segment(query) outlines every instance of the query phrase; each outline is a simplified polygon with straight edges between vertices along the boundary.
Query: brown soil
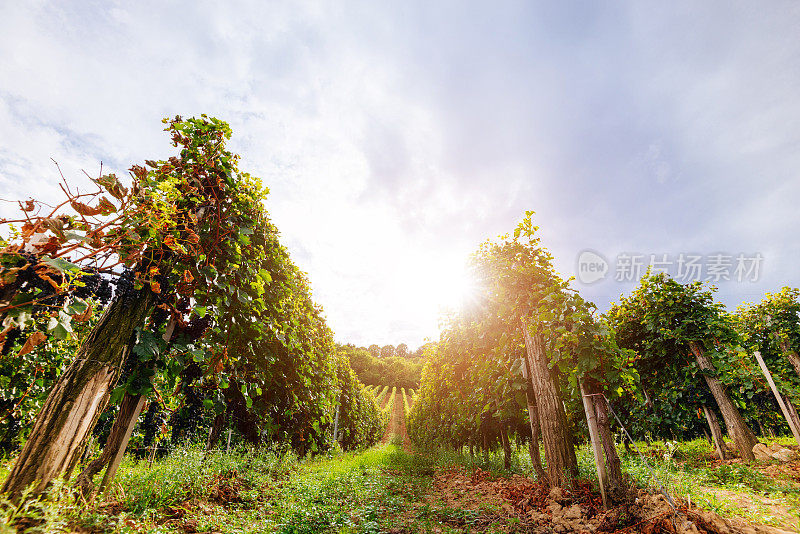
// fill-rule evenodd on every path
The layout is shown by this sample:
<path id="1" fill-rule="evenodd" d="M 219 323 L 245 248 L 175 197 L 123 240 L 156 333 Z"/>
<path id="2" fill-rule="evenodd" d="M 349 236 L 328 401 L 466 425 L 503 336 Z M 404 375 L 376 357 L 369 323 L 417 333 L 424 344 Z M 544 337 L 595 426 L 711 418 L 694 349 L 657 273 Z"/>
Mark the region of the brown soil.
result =
<path id="1" fill-rule="evenodd" d="M 777 500 L 751 493 L 752 492 L 742 493 L 732 490 L 715 487 L 704 487 L 704 489 L 743 509 L 756 511 L 765 509 L 769 509 L 771 516 L 784 528 L 800 531 L 800 519 L 797 513 Z M 795 484 L 800 483 L 800 451 L 796 445 L 783 445 L 794 451 L 795 455 L 791 461 L 784 463 L 779 463 L 771 461 L 757 461 L 749 463 L 749 467 L 756 469 L 767 477 L 777 481 L 784 481 Z M 710 452 L 707 460 L 710 467 L 717 468 L 724 464 L 728 465 L 741 464 L 742 460 L 738 456 L 738 452 L 729 448 L 728 453 L 731 457 L 721 462 L 714 452 Z M 744 524 L 744 518 L 738 517 L 734 519 Z"/>
<path id="2" fill-rule="evenodd" d="M 241 502 L 240 493 L 244 485 L 238 477 L 236 473 L 232 473 L 227 476 L 220 475 L 216 477 L 211 486 L 209 497 L 209 501 L 225 505 L 229 503 Z"/>
<path id="3" fill-rule="evenodd" d="M 398 431 L 400 423 L 400 419 L 402 419 L 402 413 L 398 415 L 397 406 L 398 408 L 397 395 L 395 395 L 394 402 L 389 414 L 389 420 L 384 434 L 380 443 L 388 443 Z"/>
<path id="4" fill-rule="evenodd" d="M 405 410 L 404 403 L 401 403 L 401 416 L 400 433 L 403 438 L 403 449 L 407 452 L 412 452 L 411 440 L 407 432 Z M 409 400 L 409 408 L 413 407 L 413 400 Z"/>
<path id="5" fill-rule="evenodd" d="M 428 506 L 444 505 L 450 508 L 481 512 L 481 523 L 506 532 L 591 533 L 595 532 L 656 534 L 661 533 L 687 534 L 720 533 L 755 534 L 785 534 L 789 532 L 766 526 L 758 526 L 723 518 L 715 514 L 679 504 L 677 516 L 663 496 L 642 491 L 631 494 L 626 500 L 608 511 L 603 510 L 601 499 L 588 482 L 581 482 L 573 492 L 558 489 L 550 490 L 546 486 L 531 479 L 516 475 L 506 478 L 493 478 L 488 472 L 478 469 L 470 473 L 461 469 L 453 469 L 435 474 L 431 491 L 425 499 Z M 516 525 L 502 520 L 514 518 L 520 522 Z"/>
<path id="6" fill-rule="evenodd" d="M 403 449 L 407 452 L 412 452 L 410 439 L 407 432 L 406 425 L 404 405 L 401 393 L 397 392 L 394 398 L 393 405 L 390 411 L 390 418 L 385 432 L 380 443 L 384 444 L 390 442 L 396 434 L 402 437 Z"/>

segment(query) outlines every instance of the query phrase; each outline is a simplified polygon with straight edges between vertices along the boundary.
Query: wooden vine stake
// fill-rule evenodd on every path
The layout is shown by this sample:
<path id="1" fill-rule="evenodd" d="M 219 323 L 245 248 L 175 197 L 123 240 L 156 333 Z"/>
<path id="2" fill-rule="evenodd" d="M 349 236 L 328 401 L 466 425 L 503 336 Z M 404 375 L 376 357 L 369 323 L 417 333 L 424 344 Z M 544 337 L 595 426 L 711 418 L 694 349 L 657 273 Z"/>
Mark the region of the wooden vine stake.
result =
<path id="1" fill-rule="evenodd" d="M 336 408 L 335 416 L 334 425 L 333 437 L 334 441 L 338 441 L 338 437 L 339 415 L 339 405 L 337 405 Z"/>
<path id="2" fill-rule="evenodd" d="M 711 408 L 704 404 L 702 408 L 709 426 L 714 446 L 721 461 L 725 460 L 727 456 L 726 446 L 722 434 L 718 419 L 716 415 Z"/>
<path id="3" fill-rule="evenodd" d="M 99 488 L 99 493 L 102 493 L 111 483 L 122 460 L 134 428 L 138 420 L 140 414 L 146 401 L 146 397 L 142 396 L 136 406 L 133 414 L 126 429 L 118 450 L 113 459 L 107 468 Z"/>
<path id="4" fill-rule="evenodd" d="M 759 351 L 755 351 L 754 354 L 758 362 L 760 367 L 768 382 L 773 393 L 776 398 L 784 416 L 785 417 L 795 439 L 800 447 L 800 429 L 798 429 L 786 405 L 782 396 L 778 390 L 773 380 L 772 376 Z"/>
<path id="5" fill-rule="evenodd" d="M 600 489 L 604 508 L 607 509 L 609 504 L 606 490 L 607 484 L 607 475 L 599 433 L 597 425 L 596 414 L 594 407 L 594 399 L 590 396 L 586 394 L 583 384 L 579 379 L 580 389 L 589 430 L 590 438 L 593 450 Z"/>

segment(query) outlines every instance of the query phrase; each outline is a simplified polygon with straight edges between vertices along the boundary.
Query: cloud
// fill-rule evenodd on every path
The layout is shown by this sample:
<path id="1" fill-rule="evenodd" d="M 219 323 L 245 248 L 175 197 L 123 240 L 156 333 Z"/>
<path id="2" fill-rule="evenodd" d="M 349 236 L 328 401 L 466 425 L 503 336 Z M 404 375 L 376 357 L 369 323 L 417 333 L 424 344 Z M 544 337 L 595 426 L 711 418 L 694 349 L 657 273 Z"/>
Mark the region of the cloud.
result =
<path id="1" fill-rule="evenodd" d="M 795 37 L 800 8 L 786 1 L 764 5 L 629 2 L 611 6 L 517 2 L 373 3 L 302 2 L 284 6 L 260 3 L 58 3 L 41 1 L 0 6 L 0 197 L 56 196 L 54 157 L 70 179 L 81 180 L 80 168 L 95 173 L 100 166 L 122 174 L 131 163 L 166 156 L 171 150 L 158 122 L 163 116 L 210 114 L 232 123 L 232 148 L 242 154 L 242 168 L 262 177 L 271 190 L 267 205 L 297 263 L 309 273 L 315 294 L 341 341 L 416 344 L 436 334 L 437 309 L 425 276 L 441 286 L 482 240 L 511 230 L 526 209 L 533 209 L 561 272 L 573 275 L 578 252 L 592 248 L 610 259 L 620 252 L 764 251 L 764 280 L 751 286 L 725 285 L 722 297 L 729 305 L 784 283 L 798 285 L 793 230 L 800 221 L 792 201 L 800 193 L 798 144 L 800 140 L 800 46 Z M 602 305 L 628 286 L 598 283 L 585 293 Z"/>

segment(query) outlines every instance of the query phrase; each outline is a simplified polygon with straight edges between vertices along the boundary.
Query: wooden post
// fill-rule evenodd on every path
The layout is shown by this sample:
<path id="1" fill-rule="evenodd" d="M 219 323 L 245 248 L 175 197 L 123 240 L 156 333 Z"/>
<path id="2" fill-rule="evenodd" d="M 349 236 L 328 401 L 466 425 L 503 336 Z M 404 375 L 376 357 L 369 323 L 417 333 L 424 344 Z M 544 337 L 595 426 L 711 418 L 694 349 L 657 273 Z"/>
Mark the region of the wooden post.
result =
<path id="1" fill-rule="evenodd" d="M 711 408 L 704 404 L 702 407 L 711 432 L 711 436 L 718 455 L 721 461 L 726 460 L 726 449 L 718 419 L 716 415 Z"/>
<path id="2" fill-rule="evenodd" d="M 149 463 L 148 468 L 151 468 L 154 461 L 155 456 L 157 448 L 155 443 L 155 441 L 151 447 L 151 451 L 149 457 Z"/>
<path id="3" fill-rule="evenodd" d="M 796 427 L 800 429 L 800 416 L 797 411 L 792 401 L 786 394 L 782 394 L 783 399 L 791 418 L 794 422 Z"/>
<path id="4" fill-rule="evenodd" d="M 759 351 L 755 351 L 754 354 L 758 362 L 760 367 L 768 382 L 773 393 L 776 398 L 785 418 L 796 441 L 800 446 L 800 429 L 798 429 L 786 405 L 782 396 L 778 390 L 773 380 L 772 376 L 763 359 Z"/>
<path id="5" fill-rule="evenodd" d="M 594 406 L 594 399 L 590 396 L 586 395 L 583 383 L 579 381 L 581 394 L 591 441 L 592 445 L 601 493 L 604 508 L 608 509 L 608 499 L 606 491 L 607 476 L 603 453 L 598 430 Z"/>
<path id="6" fill-rule="evenodd" d="M 133 430 L 137 422 L 146 400 L 145 396 L 142 396 L 139 401 L 136 407 L 120 444 L 120 446 L 115 456 L 107 468 L 99 488 L 100 494 L 110 485 L 121 462 L 128 444 Z"/>
<path id="7" fill-rule="evenodd" d="M 333 437 L 335 442 L 338 442 L 338 436 L 339 414 L 339 405 L 337 405 L 336 408 L 334 424 L 334 428 Z"/>

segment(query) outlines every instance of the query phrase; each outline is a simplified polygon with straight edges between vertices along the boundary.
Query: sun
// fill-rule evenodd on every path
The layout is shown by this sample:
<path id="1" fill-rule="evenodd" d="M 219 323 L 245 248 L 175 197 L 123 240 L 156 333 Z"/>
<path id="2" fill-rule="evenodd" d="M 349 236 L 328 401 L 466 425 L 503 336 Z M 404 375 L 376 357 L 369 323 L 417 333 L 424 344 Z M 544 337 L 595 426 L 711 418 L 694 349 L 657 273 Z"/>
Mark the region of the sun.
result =
<path id="1" fill-rule="evenodd" d="M 457 269 L 446 273 L 442 273 L 437 285 L 438 290 L 434 292 L 436 299 L 441 307 L 458 308 L 465 304 L 475 296 L 476 288 L 474 281 L 464 269 Z"/>
<path id="2" fill-rule="evenodd" d="M 415 269 L 413 276 L 408 276 L 407 285 L 410 293 L 418 308 L 425 308 L 427 312 L 437 316 L 444 311 L 458 309 L 470 302 L 476 294 L 476 285 L 466 268 L 456 263 L 442 262 L 440 263 L 428 263 L 423 269 Z"/>

